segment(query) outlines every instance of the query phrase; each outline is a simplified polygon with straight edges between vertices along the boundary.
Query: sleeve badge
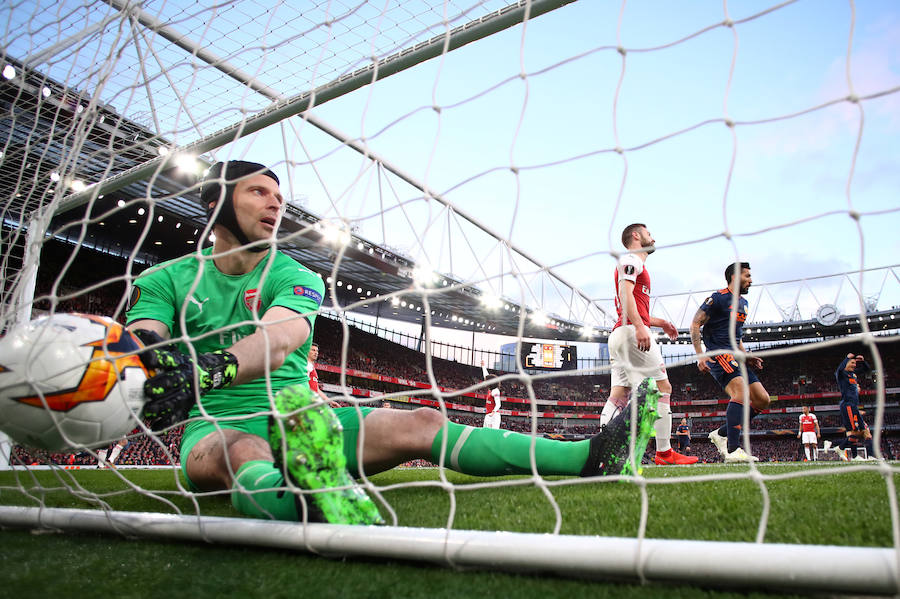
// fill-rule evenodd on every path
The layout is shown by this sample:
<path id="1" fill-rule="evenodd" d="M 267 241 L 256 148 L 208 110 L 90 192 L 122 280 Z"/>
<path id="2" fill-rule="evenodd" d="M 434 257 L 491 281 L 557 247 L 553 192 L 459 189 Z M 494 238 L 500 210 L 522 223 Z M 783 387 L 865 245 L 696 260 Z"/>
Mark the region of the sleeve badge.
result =
<path id="1" fill-rule="evenodd" d="M 293 291 L 294 295 L 297 295 L 309 298 L 316 302 L 317 304 L 321 305 L 322 301 L 322 296 L 319 292 L 314 289 L 308 287 L 302 286 L 294 286 Z"/>

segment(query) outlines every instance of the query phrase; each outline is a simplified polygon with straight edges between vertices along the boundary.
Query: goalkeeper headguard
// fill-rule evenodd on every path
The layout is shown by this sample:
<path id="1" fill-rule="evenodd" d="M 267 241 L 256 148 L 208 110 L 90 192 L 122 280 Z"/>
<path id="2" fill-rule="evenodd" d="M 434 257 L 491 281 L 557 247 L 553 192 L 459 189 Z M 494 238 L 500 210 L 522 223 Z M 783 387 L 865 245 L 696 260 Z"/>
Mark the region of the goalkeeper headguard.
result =
<path id="1" fill-rule="evenodd" d="M 233 234 L 241 245 L 247 246 L 251 243 L 238 224 L 233 202 L 233 192 L 238 181 L 254 175 L 260 174 L 268 176 L 280 185 L 278 177 L 264 165 L 245 161 L 234 160 L 225 162 L 218 162 L 209 168 L 201 185 L 201 204 L 210 220 L 216 212 L 216 204 L 221 198 L 223 202 L 215 219 L 212 223 L 222 225 Z M 258 245 L 245 248 L 252 252 L 261 252 L 268 249 L 268 245 Z"/>

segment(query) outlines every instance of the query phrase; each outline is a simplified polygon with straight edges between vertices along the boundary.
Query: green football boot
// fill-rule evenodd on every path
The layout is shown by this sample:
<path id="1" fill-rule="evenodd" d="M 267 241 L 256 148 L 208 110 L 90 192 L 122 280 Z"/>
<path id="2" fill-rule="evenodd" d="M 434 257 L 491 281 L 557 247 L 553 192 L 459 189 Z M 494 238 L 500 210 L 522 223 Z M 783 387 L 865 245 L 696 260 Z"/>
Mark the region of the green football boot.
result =
<path id="1" fill-rule="evenodd" d="M 589 456 L 580 476 L 597 476 L 621 474 L 630 476 L 641 473 L 641 461 L 650 438 L 654 433 L 654 423 L 658 419 L 657 406 L 660 395 L 654 380 L 647 377 L 639 386 L 632 401 L 637 401 L 637 418 L 634 445 L 634 464 L 630 458 L 631 424 L 632 413 L 631 402 L 626 406 L 590 440 Z"/>
<path id="2" fill-rule="evenodd" d="M 367 525 L 384 523 L 374 502 L 348 473 L 343 448 L 342 428 L 336 415 L 330 407 L 313 394 L 306 384 L 284 388 L 274 399 L 276 415 L 269 418 L 268 435 L 276 466 L 299 488 L 311 493 L 303 493 L 308 510 L 308 521 L 341 524 Z M 303 514 L 303 501 L 298 493 L 296 497 L 299 517 Z"/>

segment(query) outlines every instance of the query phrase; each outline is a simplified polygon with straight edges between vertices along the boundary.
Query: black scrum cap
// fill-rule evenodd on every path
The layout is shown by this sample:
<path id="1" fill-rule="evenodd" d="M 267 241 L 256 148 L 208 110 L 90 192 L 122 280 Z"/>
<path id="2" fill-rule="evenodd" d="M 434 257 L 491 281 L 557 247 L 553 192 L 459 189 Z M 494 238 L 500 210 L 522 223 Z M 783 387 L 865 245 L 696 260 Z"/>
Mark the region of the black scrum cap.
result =
<path id="1" fill-rule="evenodd" d="M 216 208 L 215 203 L 222 199 L 223 203 L 219 210 L 214 224 L 222 225 L 232 232 L 242 245 L 249 245 L 250 241 L 238 225 L 233 203 L 233 192 L 238 181 L 259 174 L 266 175 L 280 184 L 278 177 L 267 167 L 261 164 L 245 161 L 234 160 L 215 163 L 207 172 L 201 185 L 201 204 L 206 213 L 208 218 L 212 218 Z M 268 249 L 265 245 L 246 248 L 250 251 L 259 252 Z"/>

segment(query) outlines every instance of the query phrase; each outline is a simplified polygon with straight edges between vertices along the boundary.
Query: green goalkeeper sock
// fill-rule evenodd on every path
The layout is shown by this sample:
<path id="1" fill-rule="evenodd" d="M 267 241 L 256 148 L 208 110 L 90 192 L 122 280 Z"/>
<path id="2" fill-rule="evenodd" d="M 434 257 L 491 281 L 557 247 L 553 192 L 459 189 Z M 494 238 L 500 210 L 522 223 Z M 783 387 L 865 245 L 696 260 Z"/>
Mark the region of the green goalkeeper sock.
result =
<path id="1" fill-rule="evenodd" d="M 448 422 L 446 429 L 442 428 L 435 437 L 431 448 L 432 462 L 439 463 L 445 430 L 447 435 L 446 453 L 444 459 L 444 466 L 466 474 L 480 476 L 496 476 L 510 474 L 531 474 L 531 458 L 532 436 L 499 429 L 477 428 Z M 589 453 L 589 440 L 575 442 L 559 441 L 539 437 L 535 438 L 535 458 L 538 473 L 542 475 L 579 475 L 586 461 Z"/>
<path id="2" fill-rule="evenodd" d="M 285 491 L 286 484 L 283 474 L 271 461 L 257 460 L 244 463 L 237 471 L 231 497 L 233 506 L 242 514 L 256 518 L 298 521 L 298 515 L 294 495 L 289 491 Z"/>

